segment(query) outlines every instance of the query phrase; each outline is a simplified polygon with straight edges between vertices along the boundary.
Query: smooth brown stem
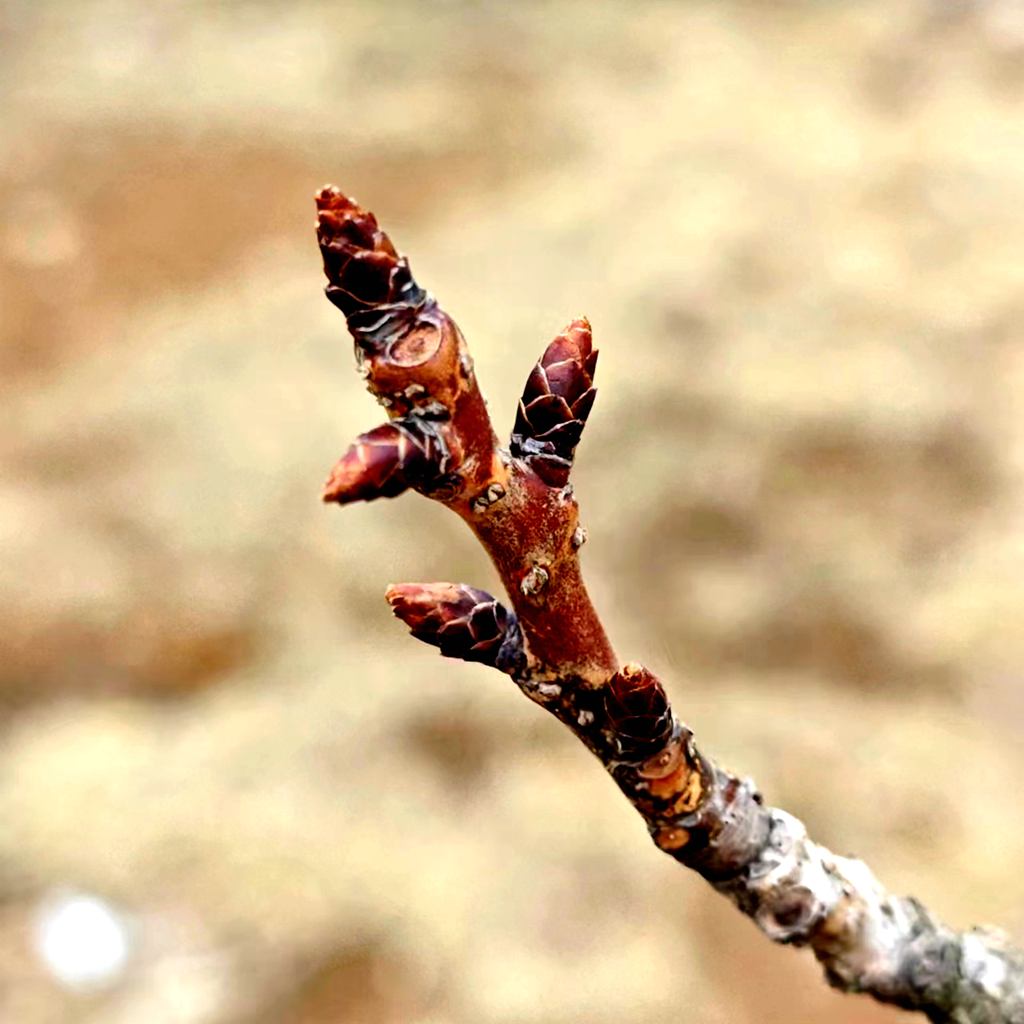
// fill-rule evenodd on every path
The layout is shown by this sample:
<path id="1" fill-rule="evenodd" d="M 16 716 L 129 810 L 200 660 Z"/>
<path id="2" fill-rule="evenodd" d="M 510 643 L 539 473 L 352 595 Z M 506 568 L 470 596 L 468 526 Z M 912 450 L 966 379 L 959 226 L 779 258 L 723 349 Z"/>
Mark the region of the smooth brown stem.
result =
<path id="1" fill-rule="evenodd" d="M 593 686 L 600 686 L 615 672 L 618 663 L 582 579 L 578 553 L 579 515 L 577 502 L 566 490 L 547 487 L 523 464 L 513 464 L 506 476 L 505 493 L 484 509 L 464 504 L 457 509 L 487 552 L 495 566 L 522 626 L 535 674 L 551 678 L 571 674 Z"/>

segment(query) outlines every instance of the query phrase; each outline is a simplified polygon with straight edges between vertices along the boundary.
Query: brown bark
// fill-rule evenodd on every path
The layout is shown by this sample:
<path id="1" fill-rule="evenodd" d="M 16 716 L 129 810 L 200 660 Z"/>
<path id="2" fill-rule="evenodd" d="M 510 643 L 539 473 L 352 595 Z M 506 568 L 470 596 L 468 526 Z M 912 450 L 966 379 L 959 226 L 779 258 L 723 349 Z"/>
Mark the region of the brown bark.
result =
<path id="1" fill-rule="evenodd" d="M 785 812 L 765 805 L 752 783 L 722 770 L 696 748 L 691 732 L 676 718 L 660 682 L 639 664 L 620 667 L 583 583 L 577 551 L 585 539 L 569 478 L 573 457 L 596 394 L 592 384 L 597 359 L 588 322 L 576 319 L 549 345 L 527 380 L 508 449 L 498 446 L 463 336 L 431 296 L 420 287 L 375 218 L 332 187 L 316 197 L 328 296 L 346 315 L 360 370 L 392 421 L 361 436 L 333 471 L 323 497 L 340 503 L 394 496 L 411 487 L 442 502 L 462 517 L 491 557 L 515 610 L 465 584 L 403 584 L 389 588 L 387 600 L 416 637 L 439 647 L 443 655 L 489 664 L 510 675 L 525 694 L 556 716 L 596 755 L 643 818 L 657 847 L 703 876 L 777 942 L 811 946 L 832 985 L 956 1024 L 1024 1024 L 1024 956 L 995 933 L 979 930 L 957 933 L 935 920 L 916 900 L 889 895 L 862 862 L 837 856 L 808 839 L 804 825 Z"/>

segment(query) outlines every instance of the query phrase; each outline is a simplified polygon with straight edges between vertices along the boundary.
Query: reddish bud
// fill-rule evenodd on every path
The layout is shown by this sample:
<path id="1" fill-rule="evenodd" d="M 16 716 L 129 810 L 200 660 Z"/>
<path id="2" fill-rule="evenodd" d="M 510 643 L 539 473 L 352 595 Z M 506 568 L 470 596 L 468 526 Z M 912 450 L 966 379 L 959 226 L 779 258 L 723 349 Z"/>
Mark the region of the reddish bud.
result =
<path id="1" fill-rule="evenodd" d="M 413 279 L 406 258 L 398 253 L 388 236 L 379 228 L 375 216 L 331 186 L 318 193 L 318 237 L 328 281 L 327 296 L 345 314 L 348 327 L 361 353 L 360 364 L 370 390 L 386 402 L 393 415 L 404 415 L 415 409 L 452 409 L 470 363 L 461 336 L 454 323 Z"/>
<path id="2" fill-rule="evenodd" d="M 641 761 L 660 751 L 670 740 L 675 725 L 665 690 L 659 680 L 643 666 L 629 664 L 612 676 L 605 688 L 604 705 L 609 725 L 613 728 L 620 753 L 631 760 Z"/>
<path id="3" fill-rule="evenodd" d="M 430 584 L 399 584 L 388 587 L 386 597 L 396 616 L 405 622 L 414 637 L 440 648 L 443 656 L 487 664 L 513 675 L 522 666 L 524 659 L 522 636 L 515 615 L 489 594 L 464 584 L 434 583 Z"/>
<path id="4" fill-rule="evenodd" d="M 369 352 L 373 352 L 393 338 L 414 329 L 421 319 L 420 315 L 434 305 L 425 291 L 415 283 L 405 257 L 398 254 L 390 239 L 379 227 L 375 217 L 333 186 L 326 186 L 316 197 L 318 212 L 317 234 L 328 282 L 326 296 L 346 315 L 349 328 L 358 343 Z"/>
<path id="5" fill-rule="evenodd" d="M 598 354 L 592 347 L 590 324 L 581 318 L 574 321 L 552 341 L 530 374 L 518 410 L 510 447 L 514 456 L 524 459 L 543 481 L 554 488 L 564 486 L 568 481 L 574 453 L 596 395 L 592 384 Z"/>
<path id="6" fill-rule="evenodd" d="M 356 501 L 367 501 L 382 497 L 395 497 L 409 488 L 428 489 L 443 477 L 448 468 L 449 458 L 444 441 L 430 423 L 410 418 L 394 420 L 360 436 L 333 469 L 322 495 L 323 501 L 344 504 Z"/>

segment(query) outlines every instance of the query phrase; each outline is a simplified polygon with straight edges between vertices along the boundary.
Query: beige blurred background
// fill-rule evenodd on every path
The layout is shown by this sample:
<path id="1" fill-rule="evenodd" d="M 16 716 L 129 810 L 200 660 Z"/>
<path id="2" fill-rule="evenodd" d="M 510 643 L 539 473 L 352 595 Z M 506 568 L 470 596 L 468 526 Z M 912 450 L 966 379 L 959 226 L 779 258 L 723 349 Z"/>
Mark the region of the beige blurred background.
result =
<path id="1" fill-rule="evenodd" d="M 589 313 L 602 351 L 599 400 L 579 454 L 576 482 L 590 536 L 584 566 L 619 653 L 658 670 L 706 748 L 809 823 L 818 840 L 865 857 L 895 890 L 913 892 L 958 926 L 988 920 L 1024 940 L 1024 331 L 1024 5 L 1010 0 L 971 3 L 739 2 L 6 2 L 0 3 L 0 1001 L 1 1024 L 586 1024 L 896 1022 L 902 1015 L 829 992 L 809 955 L 772 947 L 708 887 L 652 848 L 638 819 L 583 750 L 494 672 L 439 659 L 392 621 L 381 595 L 389 580 L 455 579 L 494 589 L 494 573 L 456 519 L 417 496 L 341 511 L 318 504 L 320 482 L 353 435 L 381 418 L 354 374 L 344 322 L 322 297 L 311 195 L 332 180 L 372 207 L 468 334 L 496 422 L 508 426 L 529 365 L 570 316 Z"/>

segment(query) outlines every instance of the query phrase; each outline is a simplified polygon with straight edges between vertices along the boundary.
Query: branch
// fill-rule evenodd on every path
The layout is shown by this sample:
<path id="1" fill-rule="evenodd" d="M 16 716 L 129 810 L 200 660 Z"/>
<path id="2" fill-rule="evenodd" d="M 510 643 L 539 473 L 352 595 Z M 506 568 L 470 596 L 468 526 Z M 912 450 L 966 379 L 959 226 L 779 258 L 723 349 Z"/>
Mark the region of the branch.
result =
<path id="1" fill-rule="evenodd" d="M 620 666 L 583 584 L 577 552 L 586 539 L 568 475 L 595 396 L 593 381 L 597 358 L 586 319 L 575 320 L 550 344 L 528 377 L 508 449 L 498 446 L 464 338 L 453 322 L 421 287 L 373 216 L 330 186 L 318 194 L 318 236 L 328 280 L 327 295 L 343 312 L 355 342 L 358 367 L 391 421 L 359 437 L 331 474 L 323 499 L 340 503 L 394 496 L 410 488 L 442 502 L 463 518 L 492 559 L 514 608 L 510 610 L 490 595 L 464 584 L 404 584 L 390 587 L 386 598 L 414 635 L 450 657 L 488 664 L 511 676 L 522 692 L 562 721 L 600 761 L 644 820 L 657 847 L 697 872 L 755 922 L 772 941 L 811 947 L 832 986 L 957 1024 L 1024 1024 L 1024 955 L 993 930 L 952 931 L 913 899 L 890 895 L 861 861 L 836 855 L 810 840 L 803 824 L 787 812 L 765 805 L 752 782 L 726 772 L 698 750 L 690 730 L 676 717 L 660 681 L 639 664 Z"/>

